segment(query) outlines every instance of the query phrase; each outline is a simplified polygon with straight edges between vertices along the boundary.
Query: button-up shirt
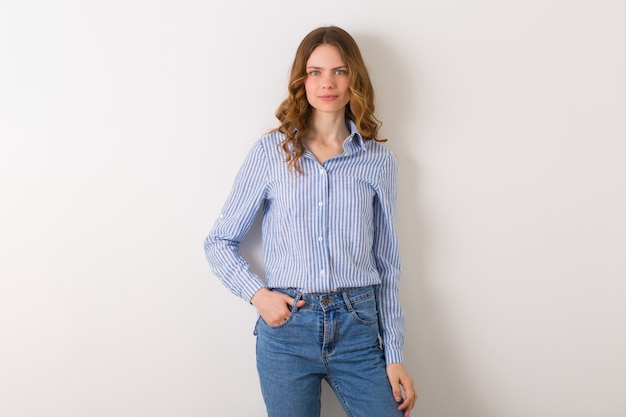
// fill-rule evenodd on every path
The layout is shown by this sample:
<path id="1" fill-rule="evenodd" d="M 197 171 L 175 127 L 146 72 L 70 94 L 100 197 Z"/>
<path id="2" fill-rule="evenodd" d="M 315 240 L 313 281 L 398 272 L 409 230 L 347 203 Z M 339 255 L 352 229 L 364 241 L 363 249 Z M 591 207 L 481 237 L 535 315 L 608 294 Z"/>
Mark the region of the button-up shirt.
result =
<path id="1" fill-rule="evenodd" d="M 320 164 L 308 149 L 299 161 L 302 174 L 289 169 L 280 143 L 285 136 L 278 132 L 269 133 L 255 142 L 236 176 L 232 190 L 204 244 L 206 255 L 213 272 L 231 292 L 248 301 L 261 288 L 293 288 L 303 293 L 324 293 L 371 285 L 375 287 L 381 337 L 387 363 L 401 363 L 405 334 L 404 316 L 399 301 L 400 260 L 394 220 L 397 191 L 397 159 L 389 149 L 379 142 L 362 139 L 353 122 L 349 121 L 351 135 L 343 142 L 343 152 Z M 262 241 L 265 269 L 264 280 L 251 271 L 249 264 L 240 254 L 239 248 L 260 208 L 263 214 Z"/>

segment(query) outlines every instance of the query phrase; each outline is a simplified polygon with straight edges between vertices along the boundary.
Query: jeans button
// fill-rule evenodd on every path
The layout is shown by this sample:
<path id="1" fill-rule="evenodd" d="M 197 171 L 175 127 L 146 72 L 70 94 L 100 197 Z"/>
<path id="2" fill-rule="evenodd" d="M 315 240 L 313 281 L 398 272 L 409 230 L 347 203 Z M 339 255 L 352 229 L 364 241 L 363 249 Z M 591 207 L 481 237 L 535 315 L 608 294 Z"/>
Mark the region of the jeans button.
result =
<path id="1" fill-rule="evenodd" d="M 322 305 L 326 306 L 331 302 L 327 299 L 322 299 L 321 301 Z"/>

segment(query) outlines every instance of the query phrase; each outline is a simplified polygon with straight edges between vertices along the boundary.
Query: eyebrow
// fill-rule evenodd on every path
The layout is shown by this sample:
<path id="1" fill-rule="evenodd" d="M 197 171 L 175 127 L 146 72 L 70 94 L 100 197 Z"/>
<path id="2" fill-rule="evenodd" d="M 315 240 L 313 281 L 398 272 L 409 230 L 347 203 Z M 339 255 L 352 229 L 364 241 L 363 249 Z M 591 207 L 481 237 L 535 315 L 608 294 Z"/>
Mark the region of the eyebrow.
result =
<path id="1" fill-rule="evenodd" d="M 331 70 L 346 69 L 348 68 L 347 65 L 343 65 L 345 66 L 334 67 L 336 68 L 331 68 Z M 307 66 L 306 69 L 324 69 L 323 67 L 315 66 Z"/>

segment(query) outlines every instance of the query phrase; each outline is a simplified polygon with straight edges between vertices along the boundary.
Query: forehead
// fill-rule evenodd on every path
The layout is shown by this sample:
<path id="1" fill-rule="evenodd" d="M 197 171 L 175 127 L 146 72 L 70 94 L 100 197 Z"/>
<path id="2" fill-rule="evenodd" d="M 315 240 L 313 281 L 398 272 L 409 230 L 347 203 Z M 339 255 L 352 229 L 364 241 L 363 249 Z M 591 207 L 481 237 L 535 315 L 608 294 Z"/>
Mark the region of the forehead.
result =
<path id="1" fill-rule="evenodd" d="M 313 51 L 309 57 L 307 61 L 307 66 L 321 67 L 330 67 L 334 68 L 338 67 L 345 66 L 345 63 L 338 48 L 336 46 L 327 44 L 323 44 L 316 47 Z"/>

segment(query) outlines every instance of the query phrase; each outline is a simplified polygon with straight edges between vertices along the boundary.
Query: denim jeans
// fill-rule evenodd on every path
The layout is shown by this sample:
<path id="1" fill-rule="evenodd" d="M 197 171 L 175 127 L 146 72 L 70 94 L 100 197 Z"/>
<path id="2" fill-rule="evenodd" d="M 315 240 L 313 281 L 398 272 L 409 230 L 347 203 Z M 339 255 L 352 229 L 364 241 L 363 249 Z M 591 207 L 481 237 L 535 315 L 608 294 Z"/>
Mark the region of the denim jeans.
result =
<path id="1" fill-rule="evenodd" d="M 391 386 L 387 378 L 385 361 L 378 337 L 378 319 L 374 292 L 372 287 L 365 287 L 332 294 L 302 294 L 290 289 L 275 289 L 305 302 L 304 306 L 292 308 L 289 318 L 278 326 L 270 326 L 260 317 L 254 330 L 257 337 L 257 366 L 263 396 L 269 417 L 320 417 L 321 380 L 326 380 L 335 393 L 347 416 L 354 417 L 387 417 L 404 415 L 397 408 L 398 404 L 393 397 Z"/>

